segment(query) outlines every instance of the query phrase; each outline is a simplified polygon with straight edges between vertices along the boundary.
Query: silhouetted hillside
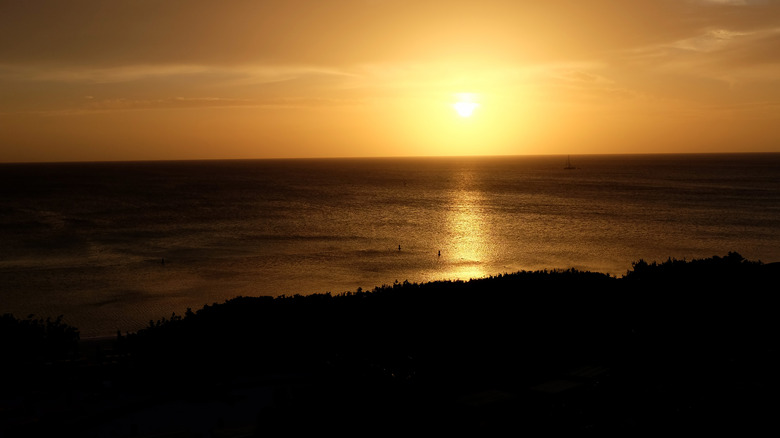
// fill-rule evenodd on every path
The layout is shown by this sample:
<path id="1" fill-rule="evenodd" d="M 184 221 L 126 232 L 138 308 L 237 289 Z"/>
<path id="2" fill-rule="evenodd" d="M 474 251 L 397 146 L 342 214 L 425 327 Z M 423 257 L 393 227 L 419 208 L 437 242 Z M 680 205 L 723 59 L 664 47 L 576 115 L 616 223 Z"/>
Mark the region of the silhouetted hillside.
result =
<path id="1" fill-rule="evenodd" d="M 3 359 L 0 368 L 0 381 L 16 382 L 19 376 L 24 376 L 48 364 L 76 359 L 78 355 L 78 348 L 79 334 L 78 329 L 62 322 L 62 315 L 54 320 L 50 318 L 44 319 L 29 315 L 24 319 L 18 319 L 10 314 L 2 314 L 0 318 L 0 347 L 3 353 Z"/>
<path id="2" fill-rule="evenodd" d="M 521 272 L 465 282 L 400 283 L 350 293 L 236 298 L 156 321 L 136 333 L 119 335 L 111 347 L 111 359 L 85 373 L 56 371 L 75 385 L 111 381 L 111 392 L 145 393 L 168 397 L 191 397 L 217 393 L 248 376 L 297 376 L 301 383 L 294 393 L 259 413 L 258 422 L 269 428 L 296 425 L 297 430 L 356 427 L 380 423 L 399 431 L 415 423 L 450 431 L 507 426 L 520 430 L 591 430 L 662 431 L 672 427 L 685 430 L 743 430 L 750 425 L 767 424 L 779 388 L 778 329 L 774 311 L 778 265 L 744 260 L 738 253 L 692 261 L 670 259 L 662 263 L 640 261 L 622 278 L 577 270 Z M 33 383 L 41 373 L 53 373 L 54 366 L 16 375 Z M 17 356 L 30 354 L 16 342 Z"/>

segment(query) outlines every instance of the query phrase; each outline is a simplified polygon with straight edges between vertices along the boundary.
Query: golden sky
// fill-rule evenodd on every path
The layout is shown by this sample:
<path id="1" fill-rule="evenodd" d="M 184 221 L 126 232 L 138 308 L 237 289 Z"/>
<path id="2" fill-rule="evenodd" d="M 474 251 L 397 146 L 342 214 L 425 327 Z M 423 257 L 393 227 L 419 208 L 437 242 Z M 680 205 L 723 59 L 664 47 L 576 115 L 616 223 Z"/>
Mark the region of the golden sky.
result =
<path id="1" fill-rule="evenodd" d="M 165 0 L 0 0 L 0 162 L 436 155 L 482 155 L 780 151 L 780 0 Z M 463 118 L 452 105 L 467 100 L 474 113 Z"/>

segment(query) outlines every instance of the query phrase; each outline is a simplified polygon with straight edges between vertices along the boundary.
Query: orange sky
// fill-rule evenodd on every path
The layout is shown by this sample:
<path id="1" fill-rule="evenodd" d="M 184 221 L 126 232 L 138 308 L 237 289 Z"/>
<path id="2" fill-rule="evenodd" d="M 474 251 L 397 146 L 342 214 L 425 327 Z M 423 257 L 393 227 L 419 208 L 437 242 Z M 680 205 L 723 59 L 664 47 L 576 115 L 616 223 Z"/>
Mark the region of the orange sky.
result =
<path id="1" fill-rule="evenodd" d="M 780 1 L 772 0 L 270 0 L 0 0 L 0 162 L 436 155 L 477 155 L 780 151 Z M 479 105 L 470 118 L 459 117 L 453 106 L 465 92 Z"/>

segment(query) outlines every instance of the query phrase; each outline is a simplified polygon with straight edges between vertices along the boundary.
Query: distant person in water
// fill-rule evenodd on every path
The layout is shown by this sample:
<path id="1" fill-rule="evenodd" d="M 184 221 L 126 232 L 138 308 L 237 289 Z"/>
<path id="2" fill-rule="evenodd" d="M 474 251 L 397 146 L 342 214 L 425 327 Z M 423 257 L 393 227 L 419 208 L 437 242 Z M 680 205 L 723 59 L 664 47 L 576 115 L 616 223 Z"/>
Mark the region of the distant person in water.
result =
<path id="1" fill-rule="evenodd" d="M 401 251 L 401 245 L 398 246 L 398 251 Z"/>
<path id="2" fill-rule="evenodd" d="M 441 255 L 441 251 L 439 249 L 438 253 L 438 257 L 442 256 Z"/>

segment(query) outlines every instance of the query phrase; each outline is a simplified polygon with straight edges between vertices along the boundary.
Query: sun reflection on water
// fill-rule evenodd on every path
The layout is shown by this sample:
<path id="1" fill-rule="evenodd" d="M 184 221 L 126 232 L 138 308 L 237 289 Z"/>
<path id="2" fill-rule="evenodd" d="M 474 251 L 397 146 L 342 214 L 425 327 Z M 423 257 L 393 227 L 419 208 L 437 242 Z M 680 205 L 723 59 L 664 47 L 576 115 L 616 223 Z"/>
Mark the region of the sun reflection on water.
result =
<path id="1" fill-rule="evenodd" d="M 485 259 L 488 249 L 488 224 L 486 220 L 483 193 L 475 187 L 473 176 L 469 171 L 460 174 L 452 192 L 451 203 L 447 211 L 446 219 L 446 225 L 450 239 L 447 248 L 447 264 L 445 269 L 447 277 L 465 280 L 484 277 L 490 274 L 485 269 Z"/>

